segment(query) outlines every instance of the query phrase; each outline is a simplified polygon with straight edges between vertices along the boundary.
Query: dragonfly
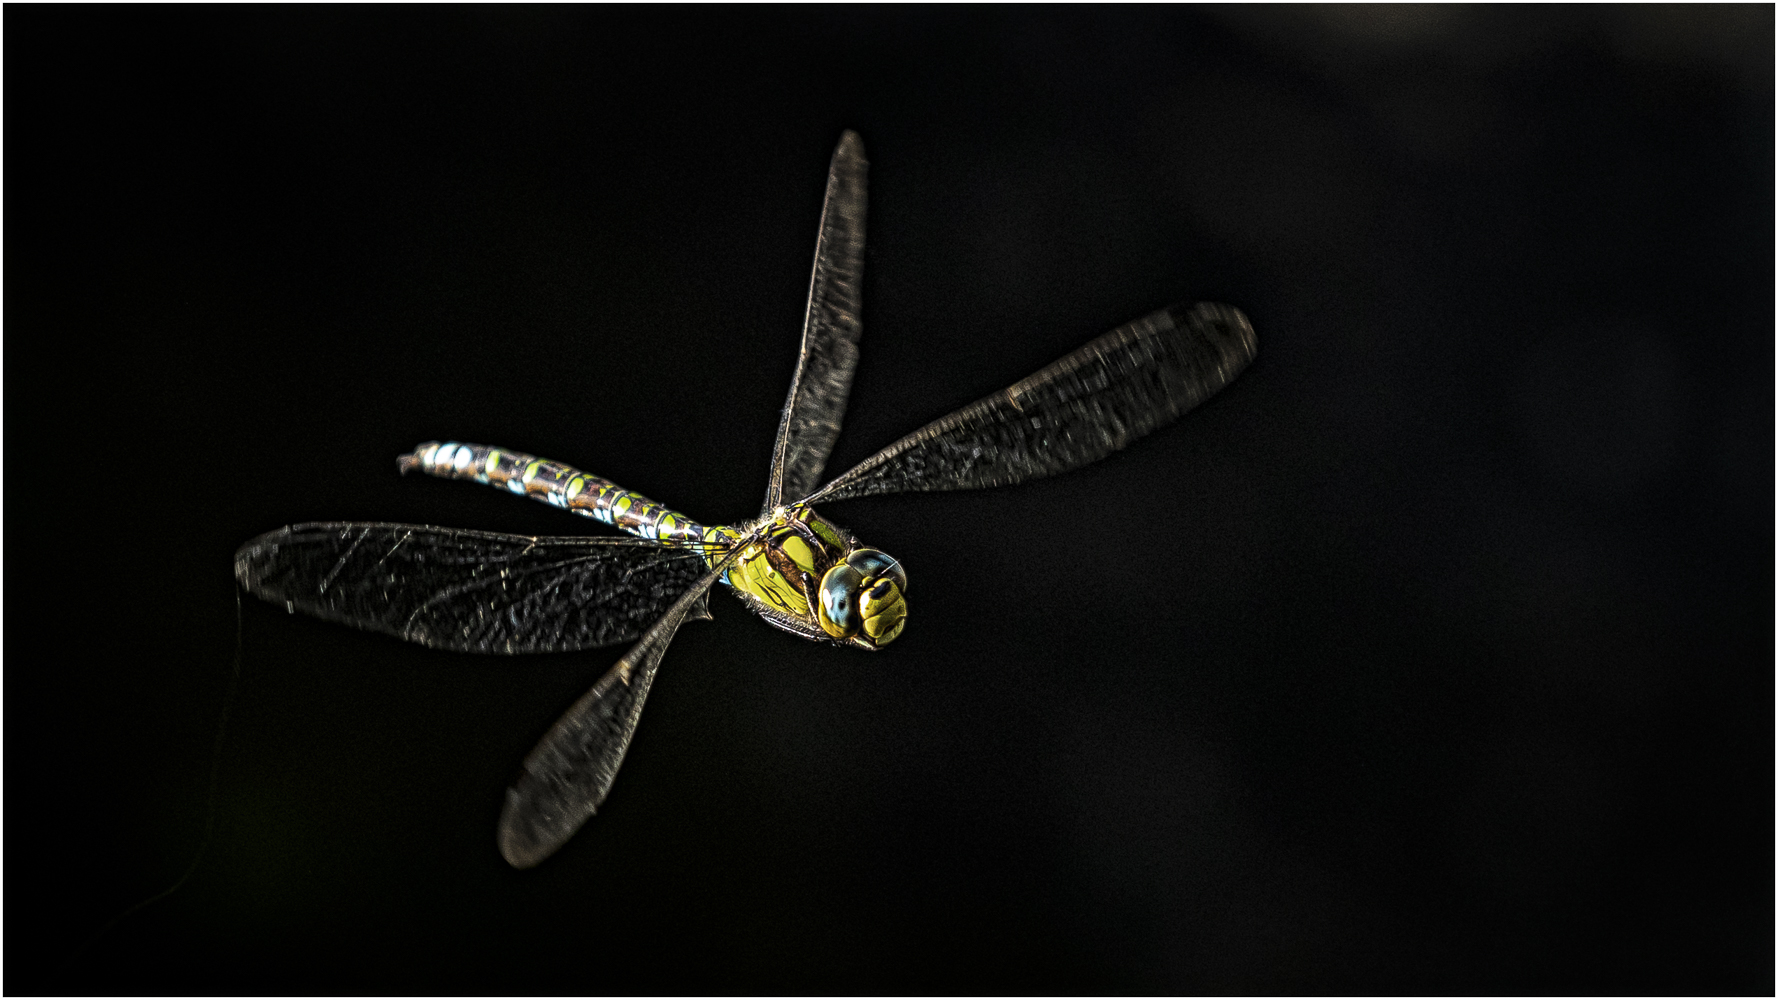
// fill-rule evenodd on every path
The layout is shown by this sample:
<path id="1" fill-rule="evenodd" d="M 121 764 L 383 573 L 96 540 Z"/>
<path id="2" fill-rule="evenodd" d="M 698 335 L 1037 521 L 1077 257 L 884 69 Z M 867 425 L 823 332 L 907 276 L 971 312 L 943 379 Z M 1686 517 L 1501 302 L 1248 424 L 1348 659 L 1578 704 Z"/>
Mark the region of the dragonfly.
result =
<path id="1" fill-rule="evenodd" d="M 632 740 L 647 694 L 670 642 L 687 620 L 708 619 L 707 595 L 720 582 L 766 623 L 809 640 L 876 652 L 894 641 L 907 626 L 909 577 L 903 564 L 817 512 L 817 506 L 873 495 L 999 487 L 1066 472 L 1102 459 L 1196 407 L 1238 376 L 1256 356 L 1256 333 L 1238 308 L 1210 303 L 1165 308 L 1114 329 L 1019 382 L 911 432 L 823 485 L 822 474 L 838 436 L 859 354 L 868 167 L 861 138 L 847 129 L 831 157 L 797 364 L 779 423 L 763 505 L 757 518 L 737 525 L 706 525 L 602 478 L 519 451 L 461 442 L 427 442 L 398 459 L 398 470 L 492 485 L 613 526 L 630 536 L 533 536 L 376 521 L 295 524 L 254 538 L 235 553 L 235 575 L 245 591 L 288 610 L 450 651 L 491 654 L 568 652 L 631 643 L 620 659 L 556 721 L 528 756 L 506 793 L 496 839 L 503 857 L 517 869 L 536 866 L 568 841 L 603 804 Z"/>

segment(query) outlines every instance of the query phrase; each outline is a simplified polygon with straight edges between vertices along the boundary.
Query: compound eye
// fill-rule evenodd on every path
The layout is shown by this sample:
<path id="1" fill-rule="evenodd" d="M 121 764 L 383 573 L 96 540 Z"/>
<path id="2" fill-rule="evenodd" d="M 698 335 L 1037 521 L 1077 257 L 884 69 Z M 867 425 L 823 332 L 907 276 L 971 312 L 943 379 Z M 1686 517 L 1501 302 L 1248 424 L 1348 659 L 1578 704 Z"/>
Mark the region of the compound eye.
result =
<path id="1" fill-rule="evenodd" d="M 824 631 L 836 638 L 849 638 L 857 634 L 862 623 L 856 604 L 856 596 L 864 581 L 864 575 L 848 564 L 842 563 L 830 569 L 824 576 L 819 588 L 820 612 L 817 616 Z"/>
<path id="2" fill-rule="evenodd" d="M 894 580 L 898 588 L 905 593 L 908 587 L 908 581 L 906 571 L 897 560 L 880 550 L 861 548 L 853 551 L 846 557 L 846 563 L 856 569 L 865 577 L 887 577 Z"/>

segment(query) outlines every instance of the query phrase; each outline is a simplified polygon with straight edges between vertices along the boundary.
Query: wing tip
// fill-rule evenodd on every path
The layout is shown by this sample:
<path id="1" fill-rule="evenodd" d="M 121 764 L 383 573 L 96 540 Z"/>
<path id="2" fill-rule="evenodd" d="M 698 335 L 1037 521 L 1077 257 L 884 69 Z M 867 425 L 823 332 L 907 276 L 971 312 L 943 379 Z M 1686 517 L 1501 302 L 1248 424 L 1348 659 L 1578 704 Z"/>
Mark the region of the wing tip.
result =
<path id="1" fill-rule="evenodd" d="M 1187 308 L 1174 310 L 1175 325 L 1199 332 L 1223 357 L 1227 380 L 1231 380 L 1257 357 L 1257 334 L 1245 313 L 1237 307 L 1215 302 L 1199 302 Z"/>
<path id="2" fill-rule="evenodd" d="M 522 796 L 518 788 L 509 786 L 497 831 L 497 845 L 501 855 L 511 867 L 521 870 L 533 868 L 549 857 L 564 843 L 567 838 L 539 839 L 536 825 L 523 823 L 519 817 L 525 813 Z"/>
<path id="3" fill-rule="evenodd" d="M 861 135 L 853 129 L 846 128 L 842 132 L 836 145 L 833 157 L 835 163 L 850 160 L 861 162 L 866 162 L 864 145 Z"/>
<path id="4" fill-rule="evenodd" d="M 503 830 L 499 842 L 499 850 L 504 860 L 513 868 L 519 870 L 527 870 L 541 863 L 551 852 L 533 852 L 532 845 L 524 844 L 509 839 Z"/>
<path id="5" fill-rule="evenodd" d="M 276 552 L 277 548 L 289 538 L 293 530 L 292 526 L 287 526 L 256 536 L 240 546 L 233 555 L 234 575 L 238 583 L 249 592 L 258 594 L 256 587 L 262 580 L 265 557 Z"/>

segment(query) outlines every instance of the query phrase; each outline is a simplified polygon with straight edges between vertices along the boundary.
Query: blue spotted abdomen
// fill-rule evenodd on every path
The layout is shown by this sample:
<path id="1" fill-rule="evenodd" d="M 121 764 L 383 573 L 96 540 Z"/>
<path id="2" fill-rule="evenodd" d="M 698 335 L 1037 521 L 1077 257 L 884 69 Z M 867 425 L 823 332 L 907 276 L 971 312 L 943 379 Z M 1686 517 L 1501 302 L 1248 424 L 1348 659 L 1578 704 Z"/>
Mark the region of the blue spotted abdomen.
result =
<path id="1" fill-rule="evenodd" d="M 402 473 L 415 470 L 446 478 L 474 480 L 537 499 L 599 521 L 644 538 L 710 546 L 705 557 L 710 560 L 740 536 L 730 528 L 704 526 L 641 495 L 623 489 L 609 481 L 562 464 L 519 452 L 474 444 L 427 442 L 397 460 Z"/>

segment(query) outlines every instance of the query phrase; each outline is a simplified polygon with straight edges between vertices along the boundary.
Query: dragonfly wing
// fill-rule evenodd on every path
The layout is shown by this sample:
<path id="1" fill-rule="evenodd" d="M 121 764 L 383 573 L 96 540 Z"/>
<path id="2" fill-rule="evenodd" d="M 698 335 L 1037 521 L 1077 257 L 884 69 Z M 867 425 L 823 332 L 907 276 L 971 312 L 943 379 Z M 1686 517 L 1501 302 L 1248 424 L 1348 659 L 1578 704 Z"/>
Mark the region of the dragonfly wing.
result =
<path id="1" fill-rule="evenodd" d="M 769 511 L 816 488 L 839 431 L 859 353 L 862 269 L 865 236 L 867 167 L 861 138 L 849 129 L 842 136 L 832 158 L 813 268 L 798 366 L 784 408 L 777 437 L 764 509 Z"/>
<path id="2" fill-rule="evenodd" d="M 876 494 L 967 489 L 1006 485 L 1061 473 L 1101 459 L 1190 410 L 1234 379 L 1256 355 L 1256 337 L 1245 315 L 1232 307 L 1202 303 L 1165 309 L 1115 329 L 1011 387 L 946 416 L 902 438 L 829 483 L 808 501 L 833 501 Z"/>
<path id="3" fill-rule="evenodd" d="M 610 789 L 630 743 L 654 675 L 671 640 L 726 567 L 726 559 L 693 584 L 598 682 L 556 722 L 525 760 L 521 775 L 508 791 L 499 826 L 498 841 L 501 853 L 515 868 L 529 868 L 541 862 L 561 846 L 598 810 Z"/>
<path id="4" fill-rule="evenodd" d="M 705 564 L 697 552 L 640 539 L 593 537 L 536 537 L 392 523 L 336 522 L 293 525 L 255 538 L 235 553 L 235 572 L 243 587 L 258 597 L 291 610 L 437 648 L 466 652 L 509 654 L 566 651 L 618 644 L 638 637 L 705 573 Z"/>

